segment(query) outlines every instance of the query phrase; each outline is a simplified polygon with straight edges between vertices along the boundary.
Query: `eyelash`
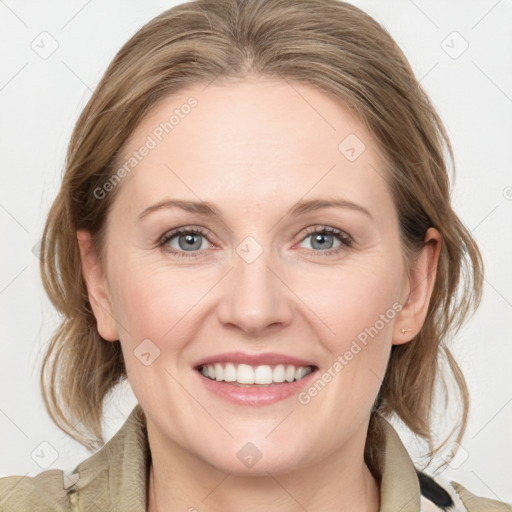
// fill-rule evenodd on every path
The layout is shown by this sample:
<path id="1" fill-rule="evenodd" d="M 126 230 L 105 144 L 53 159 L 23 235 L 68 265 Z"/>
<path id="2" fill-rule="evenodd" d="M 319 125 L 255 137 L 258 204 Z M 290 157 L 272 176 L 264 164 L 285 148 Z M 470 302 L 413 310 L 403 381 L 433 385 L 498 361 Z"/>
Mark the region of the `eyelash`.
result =
<path id="1" fill-rule="evenodd" d="M 300 241 L 301 242 L 313 234 L 327 234 L 335 236 L 342 244 L 338 247 L 322 251 L 308 250 L 308 252 L 312 252 L 316 255 L 328 256 L 336 254 L 343 250 L 352 246 L 352 241 L 351 237 L 342 231 L 328 226 L 323 226 L 322 228 L 314 227 L 307 229 L 305 234 Z M 162 236 L 157 245 L 167 253 L 175 257 L 199 257 L 202 251 L 178 251 L 167 247 L 168 242 L 177 236 L 184 234 L 188 234 L 201 235 L 208 240 L 206 232 L 200 228 L 192 228 L 184 227 L 169 232 Z"/>

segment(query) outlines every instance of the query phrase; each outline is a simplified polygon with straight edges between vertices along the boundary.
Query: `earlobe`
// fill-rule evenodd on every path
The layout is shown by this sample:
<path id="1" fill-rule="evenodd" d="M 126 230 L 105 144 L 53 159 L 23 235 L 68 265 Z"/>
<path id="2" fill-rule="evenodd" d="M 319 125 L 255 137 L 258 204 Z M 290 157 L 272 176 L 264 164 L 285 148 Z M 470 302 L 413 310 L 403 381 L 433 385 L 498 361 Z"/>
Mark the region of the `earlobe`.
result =
<path id="1" fill-rule="evenodd" d="M 403 292 L 405 297 L 403 306 L 396 320 L 393 335 L 393 344 L 397 345 L 409 342 L 418 334 L 424 324 L 428 311 L 431 297 L 435 284 L 436 272 L 442 241 L 439 231 L 434 228 L 429 228 L 426 233 L 424 246 L 414 262 L 410 277 L 405 284 Z"/>
<path id="2" fill-rule="evenodd" d="M 111 341 L 115 341 L 119 339 L 117 327 L 113 314 L 111 300 L 109 295 L 105 276 L 93 245 L 90 233 L 86 230 L 77 230 L 77 237 L 81 259 L 82 272 L 86 285 L 90 304 L 97 322 L 97 328 L 100 335 L 106 340 Z"/>

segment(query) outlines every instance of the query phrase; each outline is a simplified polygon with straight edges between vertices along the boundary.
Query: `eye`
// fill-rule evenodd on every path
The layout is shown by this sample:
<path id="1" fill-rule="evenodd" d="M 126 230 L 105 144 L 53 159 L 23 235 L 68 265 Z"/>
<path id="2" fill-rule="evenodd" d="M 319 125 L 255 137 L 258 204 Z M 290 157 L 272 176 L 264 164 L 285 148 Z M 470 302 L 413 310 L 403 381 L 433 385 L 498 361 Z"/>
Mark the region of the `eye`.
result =
<path id="1" fill-rule="evenodd" d="M 202 229 L 196 228 L 188 228 L 179 228 L 165 234 L 161 239 L 158 244 L 165 251 L 179 257 L 195 257 L 199 256 L 198 251 L 209 248 L 211 245 L 206 237 L 205 233 Z"/>
<path id="2" fill-rule="evenodd" d="M 312 249 L 314 253 L 324 253 L 321 255 L 328 255 L 338 253 L 351 246 L 352 240 L 347 234 L 335 228 L 325 226 L 323 227 L 314 227 L 307 230 L 306 235 L 302 240 L 302 244 L 310 239 L 310 247 L 305 247 L 308 249 Z"/>
<path id="3" fill-rule="evenodd" d="M 158 244 L 163 250 L 172 255 L 178 257 L 199 257 L 203 251 L 211 246 L 204 230 L 197 228 L 184 227 L 175 229 L 163 235 Z M 302 238 L 302 243 L 310 240 L 310 246 L 305 249 L 310 249 L 314 254 L 331 255 L 342 251 L 351 246 L 352 241 L 349 235 L 335 228 L 324 226 L 309 228 L 306 232 L 306 236 Z"/>

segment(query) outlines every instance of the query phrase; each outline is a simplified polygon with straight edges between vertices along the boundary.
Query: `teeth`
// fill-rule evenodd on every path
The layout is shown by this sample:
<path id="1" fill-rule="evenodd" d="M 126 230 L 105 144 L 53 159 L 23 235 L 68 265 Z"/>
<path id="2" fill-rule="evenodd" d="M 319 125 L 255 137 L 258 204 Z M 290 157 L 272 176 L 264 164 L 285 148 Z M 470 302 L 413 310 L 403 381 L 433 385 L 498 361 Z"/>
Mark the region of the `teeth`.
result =
<path id="1" fill-rule="evenodd" d="M 237 375 L 236 382 L 243 384 L 254 384 L 254 371 L 251 366 L 244 364 L 239 364 L 237 370 Z"/>
<path id="2" fill-rule="evenodd" d="M 273 376 L 272 378 L 273 382 L 277 383 L 281 383 L 285 381 L 285 370 L 284 365 L 280 364 L 274 368 L 273 372 Z"/>
<path id="3" fill-rule="evenodd" d="M 214 366 L 215 374 L 215 378 L 217 381 L 221 381 L 224 380 L 224 371 L 222 365 L 218 363 L 217 362 Z"/>
<path id="4" fill-rule="evenodd" d="M 216 363 L 201 367 L 201 371 L 202 375 L 216 381 L 235 382 L 242 384 L 248 384 L 271 385 L 275 383 L 291 382 L 300 380 L 313 371 L 311 367 L 288 365 L 279 364 L 275 366 L 266 365 L 262 365 L 254 367 L 246 364 L 240 364 L 236 365 L 232 363 Z"/>
<path id="5" fill-rule="evenodd" d="M 295 380 L 300 380 L 309 373 L 308 370 L 308 368 L 304 367 L 300 367 L 296 369 L 295 374 Z"/>
<path id="6" fill-rule="evenodd" d="M 256 367 L 254 374 L 254 384 L 271 384 L 273 380 L 273 369 L 269 366 L 265 365 Z"/>
<path id="7" fill-rule="evenodd" d="M 228 382 L 232 382 L 236 381 L 237 377 L 237 371 L 233 363 L 229 363 L 225 365 L 224 370 L 224 381 Z"/>

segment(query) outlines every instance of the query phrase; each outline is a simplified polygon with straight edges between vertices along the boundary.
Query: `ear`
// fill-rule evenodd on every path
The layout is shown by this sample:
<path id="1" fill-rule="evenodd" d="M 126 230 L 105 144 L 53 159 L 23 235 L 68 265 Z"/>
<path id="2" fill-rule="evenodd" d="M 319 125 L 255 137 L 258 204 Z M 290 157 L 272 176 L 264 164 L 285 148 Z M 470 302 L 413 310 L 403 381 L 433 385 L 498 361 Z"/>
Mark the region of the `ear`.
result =
<path id="1" fill-rule="evenodd" d="M 434 228 L 428 228 L 425 237 L 425 245 L 414 262 L 410 277 L 405 281 L 402 293 L 405 297 L 402 308 L 398 315 L 395 323 L 392 342 L 395 346 L 412 340 L 417 335 L 424 323 L 428 311 L 431 295 L 434 288 L 438 260 L 442 242 L 440 233 Z"/>
<path id="2" fill-rule="evenodd" d="M 77 237 L 81 256 L 82 274 L 86 283 L 89 300 L 95 317 L 97 322 L 97 328 L 100 335 L 107 341 L 115 341 L 119 339 L 116 321 L 113 315 L 111 300 L 108 291 L 107 284 L 103 270 L 100 264 L 95 250 L 93 246 L 91 235 L 88 230 L 77 230 Z"/>

